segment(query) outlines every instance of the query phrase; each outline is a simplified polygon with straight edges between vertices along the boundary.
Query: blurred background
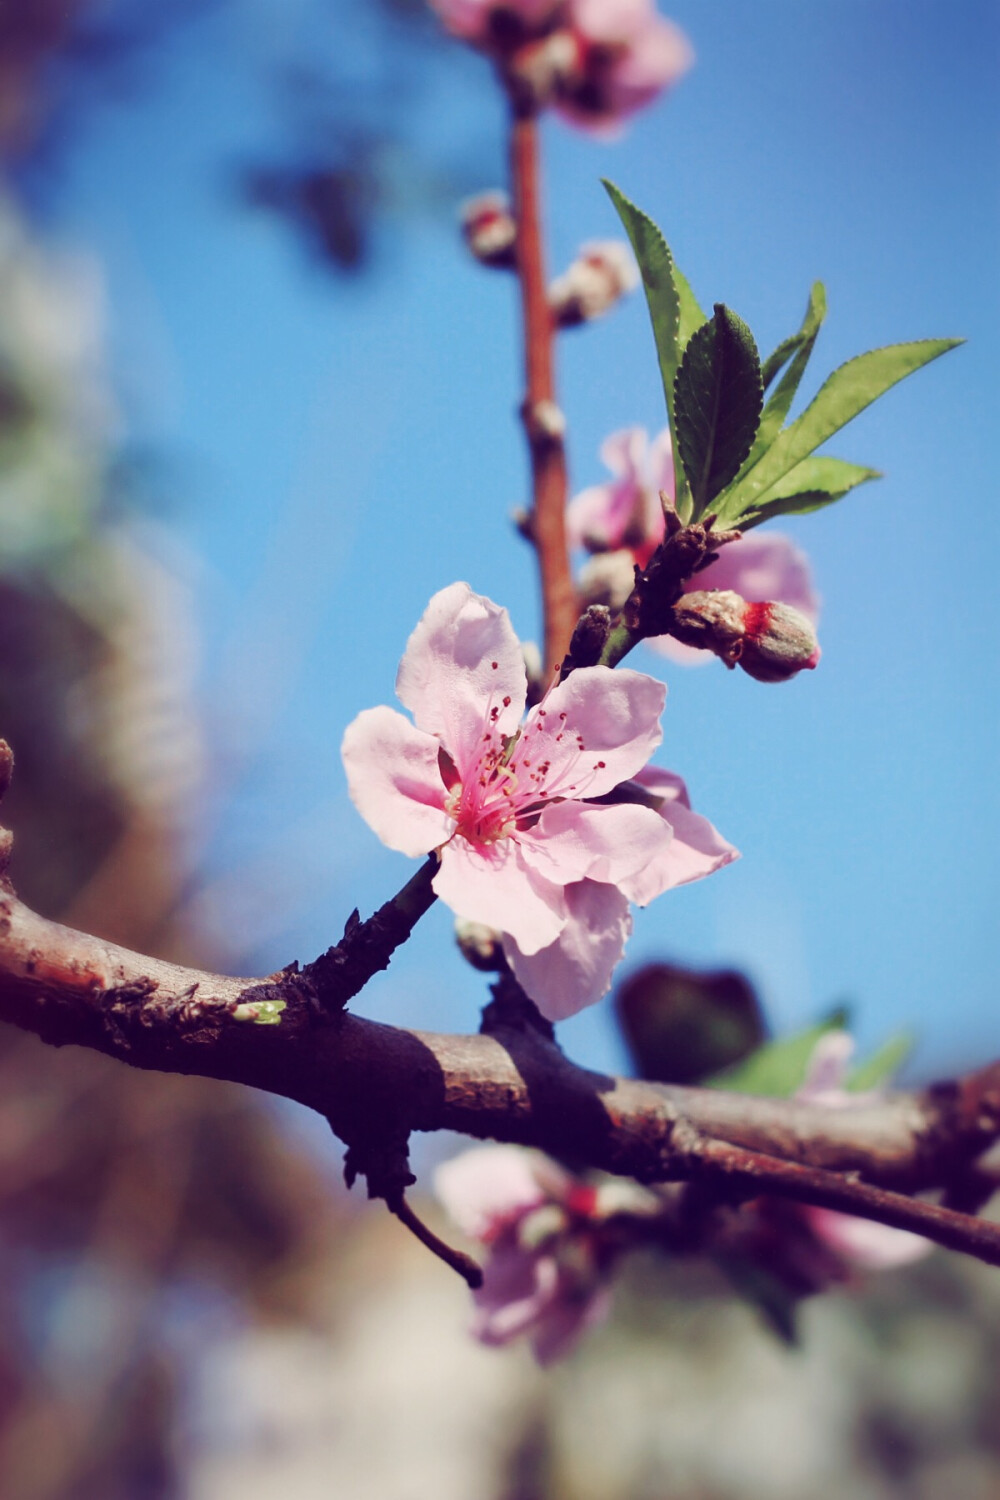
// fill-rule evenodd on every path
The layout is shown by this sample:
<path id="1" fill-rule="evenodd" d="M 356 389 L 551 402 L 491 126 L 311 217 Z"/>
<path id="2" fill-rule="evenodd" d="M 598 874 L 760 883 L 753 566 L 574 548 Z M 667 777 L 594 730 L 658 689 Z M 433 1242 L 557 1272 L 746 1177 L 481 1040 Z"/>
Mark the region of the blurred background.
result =
<path id="1" fill-rule="evenodd" d="M 403 883 L 408 864 L 379 845 L 348 803 L 337 750 L 344 726 L 361 708 L 390 701 L 398 655 L 432 591 L 460 577 L 508 607 L 523 638 L 539 634 L 533 559 L 508 518 L 527 498 L 513 284 L 468 259 L 456 227 L 462 198 L 503 183 L 503 107 L 486 63 L 445 36 L 420 0 L 2 0 L 0 4 L 0 728 L 18 757 L 9 800 L 18 890 L 41 911 L 148 951 L 249 974 L 312 957 Z M 224 1086 L 139 1074 L 5 1030 L 0 1037 L 0 1493 L 14 1500 L 218 1500 L 337 1494 L 395 1500 L 728 1500 L 743 1496 L 994 1497 L 1000 1490 L 1000 1300 L 995 1273 L 944 1257 L 804 1305 L 798 1347 L 786 1347 L 706 1268 L 635 1262 L 612 1321 L 559 1370 L 540 1375 L 523 1349 L 489 1353 L 467 1342 L 464 1289 L 381 1212 L 343 1194 L 337 1144 L 305 1114 Z M 831 309 L 806 386 L 861 349 L 912 338 L 964 334 L 970 343 L 895 390 L 836 439 L 833 451 L 887 476 L 820 515 L 782 524 L 810 554 L 823 601 L 821 670 L 779 689 L 730 673 L 636 660 L 669 680 L 662 762 L 687 777 L 695 805 L 744 851 L 741 863 L 640 913 L 625 975 L 653 961 L 735 969 L 751 978 L 779 1035 L 845 1003 L 864 1049 L 905 1026 L 914 1032 L 913 1081 L 995 1057 L 996 673 L 992 610 L 998 525 L 992 478 L 996 393 L 1000 16 L 988 0 L 835 0 L 679 3 L 670 12 L 691 37 L 698 61 L 678 89 L 609 141 L 546 122 L 544 145 L 551 272 L 563 270 L 582 241 L 618 232 L 598 178 L 609 175 L 660 223 L 703 304 L 725 299 L 768 349 L 797 326 L 812 278 L 826 281 Z M 574 489 L 603 479 L 599 443 L 619 426 L 662 426 L 662 399 L 644 306 L 635 300 L 561 341 L 559 370 Z M 474 1030 L 485 985 L 456 955 L 444 910 L 432 912 L 357 1007 L 380 1020 Z M 630 1065 L 608 1002 L 564 1027 L 570 1054 L 598 1068 Z M 417 1153 L 421 1171 L 450 1146 L 434 1141 Z"/>

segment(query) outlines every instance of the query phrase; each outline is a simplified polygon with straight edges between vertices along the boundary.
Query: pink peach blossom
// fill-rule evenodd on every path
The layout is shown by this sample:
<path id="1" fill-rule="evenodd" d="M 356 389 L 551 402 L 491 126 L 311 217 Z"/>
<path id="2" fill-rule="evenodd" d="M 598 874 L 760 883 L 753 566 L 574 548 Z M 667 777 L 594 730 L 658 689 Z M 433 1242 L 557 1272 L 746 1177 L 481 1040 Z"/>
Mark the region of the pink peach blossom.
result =
<path id="1" fill-rule="evenodd" d="M 612 1306 L 609 1277 L 615 1253 L 601 1240 L 601 1217 L 622 1207 L 621 1192 L 629 1194 L 627 1205 L 634 1213 L 655 1211 L 655 1199 L 637 1186 L 614 1184 L 603 1190 L 580 1181 L 540 1152 L 510 1145 L 488 1145 L 471 1148 L 439 1166 L 434 1176 L 434 1191 L 450 1216 L 466 1235 L 488 1248 L 482 1287 L 474 1293 L 473 1335 L 486 1345 L 500 1346 L 526 1335 L 537 1360 L 544 1365 L 568 1353 L 585 1329 L 603 1320 Z M 601 1195 L 616 1189 L 605 1210 Z"/>
<path id="2" fill-rule="evenodd" d="M 930 1242 L 916 1234 L 829 1209 L 807 1206 L 802 1211 L 814 1235 L 845 1263 L 859 1270 L 891 1269 L 920 1259 L 933 1248 Z M 805 1080 L 795 1095 L 798 1099 L 823 1105 L 833 1109 L 849 1107 L 863 1099 L 877 1097 L 877 1093 L 861 1094 L 846 1090 L 848 1066 L 855 1049 L 854 1039 L 842 1029 L 825 1032 L 816 1044 L 808 1064 Z"/>
<path id="3" fill-rule="evenodd" d="M 511 46 L 542 35 L 552 28 L 562 7 L 563 0 L 430 0 L 431 5 L 448 31 L 458 38 L 490 51 L 510 50 Z"/>
<path id="4" fill-rule="evenodd" d="M 521 985 L 551 1021 L 571 1015 L 604 995 L 630 929 L 629 901 L 642 904 L 693 874 L 677 874 L 701 859 L 700 875 L 735 857 L 735 851 L 678 798 L 602 801 L 643 770 L 661 737 L 659 718 L 666 694 L 662 684 L 638 672 L 597 667 L 579 669 L 551 690 L 520 724 L 526 700 L 526 676 L 521 649 L 506 611 L 459 583 L 436 594 L 409 641 L 397 676 L 397 694 L 416 722 L 387 707 L 363 711 L 345 732 L 342 751 L 351 797 L 361 814 L 386 845 L 414 857 L 438 850 L 441 863 L 432 883 L 438 896 L 461 918 L 499 931 L 504 953 Z M 693 852 L 668 858 L 672 840 Z"/>
<path id="5" fill-rule="evenodd" d="M 673 84 L 692 66 L 693 52 L 687 37 L 674 23 L 660 16 L 651 0 L 568 0 L 568 24 L 578 47 L 576 65 L 568 71 L 557 96 L 556 109 L 574 124 L 605 131 L 613 128 Z"/>
<path id="6" fill-rule="evenodd" d="M 569 545 L 597 553 L 628 549 L 638 567 L 645 567 L 664 536 L 665 522 L 659 492 L 664 491 L 672 503 L 674 496 L 674 477 L 670 431 L 665 429 L 650 443 L 645 428 L 633 427 L 612 433 L 602 444 L 599 455 L 614 477 L 611 481 L 585 489 L 572 499 L 565 514 Z"/>
<path id="7" fill-rule="evenodd" d="M 601 445 L 600 456 L 615 477 L 610 482 L 585 489 L 571 501 L 566 513 L 570 546 L 583 547 L 595 554 L 624 552 L 642 569 L 664 537 L 665 526 L 659 490 L 674 500 L 674 473 L 669 429 L 665 429 L 650 443 L 644 428 L 636 427 L 614 433 Z M 794 607 L 814 626 L 818 619 L 820 601 L 813 586 L 808 558 L 786 535 L 756 529 L 722 548 L 716 561 L 686 582 L 685 592 L 730 590 L 755 603 L 773 602 Z M 647 641 L 648 646 L 678 662 L 692 665 L 712 661 L 712 652 L 684 645 L 667 635 Z M 599 576 L 599 586 L 607 591 L 609 578 L 618 594 L 632 586 L 629 569 L 624 558 L 621 564 L 611 569 L 588 565 Z M 611 602 L 619 607 L 625 597 L 612 597 Z M 586 569 L 582 581 L 586 590 Z"/>

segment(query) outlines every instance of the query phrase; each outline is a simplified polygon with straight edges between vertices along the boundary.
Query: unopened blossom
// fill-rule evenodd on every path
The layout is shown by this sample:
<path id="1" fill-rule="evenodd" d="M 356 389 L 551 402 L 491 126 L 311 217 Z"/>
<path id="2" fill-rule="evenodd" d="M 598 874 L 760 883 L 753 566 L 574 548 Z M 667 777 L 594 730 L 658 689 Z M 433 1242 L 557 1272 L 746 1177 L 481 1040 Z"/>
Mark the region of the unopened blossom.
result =
<path id="1" fill-rule="evenodd" d="M 920 1259 L 934 1247 L 921 1236 L 867 1219 L 820 1207 L 802 1206 L 800 1210 L 814 1235 L 847 1266 L 860 1270 L 890 1269 Z M 866 1098 L 878 1097 L 875 1092 L 866 1095 L 848 1091 L 846 1087 L 849 1064 L 855 1049 L 854 1039 L 844 1030 L 827 1031 L 818 1041 L 808 1063 L 805 1080 L 795 1095 L 797 1099 L 835 1109 L 849 1107 Z"/>
<path id="2" fill-rule="evenodd" d="M 707 648 L 731 668 L 739 666 L 757 680 L 774 683 L 789 680 L 803 670 L 816 668 L 822 655 L 811 620 L 791 606 L 773 601 L 748 601 L 733 590 L 693 590 L 687 589 L 674 606 L 672 632 L 684 644 L 697 649 Z"/>
<path id="3" fill-rule="evenodd" d="M 594 554 L 581 571 L 580 588 L 588 602 L 603 602 L 619 609 L 632 589 L 634 565 L 644 568 L 666 533 L 661 491 L 671 505 L 674 499 L 674 473 L 669 428 L 650 442 L 644 429 L 637 427 L 613 433 L 603 444 L 599 454 L 614 476 L 609 482 L 585 489 L 570 502 L 566 516 L 570 543 Z M 806 555 L 782 533 L 754 530 L 721 548 L 716 560 L 685 583 L 685 592 L 732 591 L 748 602 L 789 605 L 815 627 L 820 608 Z M 647 645 L 678 662 L 694 664 L 710 661 L 713 653 L 662 635 L 647 641 Z M 754 645 L 762 631 L 762 620 L 753 620 Z M 745 666 L 756 665 L 758 657 L 751 651 Z"/>
<path id="4" fill-rule="evenodd" d="M 612 129 L 678 81 L 693 63 L 693 51 L 686 35 L 672 22 L 658 14 L 652 0 L 568 0 L 568 22 L 577 50 L 573 65 L 561 82 L 556 103 L 558 111 L 575 124 L 604 131 Z"/>
<path id="5" fill-rule="evenodd" d="M 491 267 L 508 269 L 514 266 L 517 228 L 506 193 L 498 191 L 488 191 L 469 199 L 461 207 L 461 221 L 464 238 L 473 256 L 482 263 Z"/>
<path id="6" fill-rule="evenodd" d="M 579 669 L 550 690 L 525 718 L 526 676 L 522 652 L 506 611 L 459 583 L 435 594 L 407 646 L 397 677 L 397 694 L 416 722 L 385 706 L 362 712 L 345 733 L 342 750 L 352 800 L 385 844 L 415 858 L 437 850 L 440 862 L 432 888 L 459 918 L 493 927 L 518 981 L 550 1021 L 567 1017 L 604 995 L 630 929 L 629 902 L 645 903 L 685 878 L 692 859 L 704 875 L 736 855 L 707 822 L 664 793 L 613 801 L 618 788 L 642 772 L 661 737 L 659 717 L 666 696 L 664 686 L 641 673 L 597 666 Z"/>
<path id="7" fill-rule="evenodd" d="M 602 316 L 626 295 L 638 286 L 640 277 L 632 254 L 623 242 L 613 240 L 586 243 L 567 270 L 550 285 L 548 299 L 554 322 L 561 327 L 570 327 Z"/>
<path id="8" fill-rule="evenodd" d="M 633 1184 L 609 1183 L 595 1186 L 578 1179 L 538 1151 L 507 1145 L 486 1145 L 467 1150 L 438 1167 L 434 1180 L 435 1192 L 451 1218 L 467 1236 L 488 1249 L 482 1287 L 475 1292 L 473 1334 L 486 1345 L 499 1346 L 526 1335 L 537 1360 L 544 1365 L 569 1353 L 583 1331 L 606 1318 L 611 1304 L 609 1277 L 618 1248 L 602 1233 L 602 1224 L 614 1213 L 654 1214 L 658 1205 L 653 1195 Z"/>

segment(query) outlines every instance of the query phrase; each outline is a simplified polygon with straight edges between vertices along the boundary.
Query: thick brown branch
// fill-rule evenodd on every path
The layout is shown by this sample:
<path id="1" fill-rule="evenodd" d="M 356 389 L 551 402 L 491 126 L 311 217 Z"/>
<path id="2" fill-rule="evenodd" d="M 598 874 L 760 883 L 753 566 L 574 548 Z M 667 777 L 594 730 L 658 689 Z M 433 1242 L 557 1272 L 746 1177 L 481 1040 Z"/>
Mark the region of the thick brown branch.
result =
<path id="1" fill-rule="evenodd" d="M 612 1078 L 576 1067 L 541 1029 L 501 1022 L 486 1036 L 443 1036 L 388 1027 L 326 1007 L 324 969 L 290 970 L 262 979 L 233 979 L 152 960 L 39 918 L 8 892 L 0 894 L 0 1016 L 57 1045 L 71 1043 L 98 1049 L 136 1066 L 239 1081 L 295 1100 L 321 1112 L 351 1146 L 439 1129 L 527 1144 L 646 1182 L 729 1179 L 745 1191 L 772 1191 L 932 1233 L 932 1205 L 902 1208 L 832 1174 L 854 1173 L 872 1188 L 906 1193 L 943 1187 L 962 1176 L 1000 1133 L 1000 1064 L 934 1089 L 843 1109 Z M 263 1002 L 283 1004 L 278 1024 L 262 1025 L 247 1017 L 269 1013 Z M 970 1243 L 961 1244 L 945 1230 L 930 1237 L 979 1253 Z M 788 1164 L 816 1169 L 810 1177 Z"/>
<path id="2" fill-rule="evenodd" d="M 516 261 L 521 294 L 525 352 L 526 394 L 522 412 L 530 451 L 533 499 L 529 530 L 539 561 L 544 621 L 543 669 L 547 678 L 557 669 L 567 650 L 578 612 L 568 553 L 565 518 L 568 484 L 561 415 L 556 403 L 552 320 L 548 302 L 540 218 L 537 121 L 530 109 L 514 103 L 511 110 L 510 164 L 514 210 L 517 226 Z"/>

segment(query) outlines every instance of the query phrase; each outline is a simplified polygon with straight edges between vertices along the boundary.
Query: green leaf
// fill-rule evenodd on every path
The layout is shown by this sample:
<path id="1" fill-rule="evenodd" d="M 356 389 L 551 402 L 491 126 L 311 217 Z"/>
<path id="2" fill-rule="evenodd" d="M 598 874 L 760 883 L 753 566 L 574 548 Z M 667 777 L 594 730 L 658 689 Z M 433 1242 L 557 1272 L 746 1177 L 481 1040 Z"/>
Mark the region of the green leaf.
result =
<path id="1" fill-rule="evenodd" d="M 762 378 L 765 391 L 792 355 L 808 342 L 813 343 L 826 314 L 825 286 L 818 281 L 813 284 L 802 325 L 797 333 L 784 340 L 762 364 Z"/>
<path id="2" fill-rule="evenodd" d="M 676 444 L 689 483 L 693 504 L 692 519 L 699 519 L 719 493 L 734 479 L 751 449 L 760 419 L 763 393 L 759 360 L 754 340 L 746 324 L 722 304 L 715 304 L 714 318 L 702 325 L 689 341 L 678 369 L 674 390 Z"/>
<path id="3" fill-rule="evenodd" d="M 762 376 L 765 388 L 769 384 L 768 367 L 775 374 L 794 352 L 795 357 L 765 406 L 753 446 L 744 466 L 744 471 L 749 470 L 768 449 L 781 430 L 812 352 L 826 312 L 826 299 L 823 284 L 817 281 L 813 285 L 807 307 L 800 330 L 777 349 L 764 366 Z"/>
<path id="4" fill-rule="evenodd" d="M 845 1085 L 850 1092 L 862 1092 L 874 1089 L 894 1075 L 912 1050 L 914 1039 L 911 1033 L 901 1032 L 890 1038 L 875 1054 L 852 1070 Z"/>
<path id="5" fill-rule="evenodd" d="M 776 516 L 808 513 L 833 503 L 861 484 L 882 477 L 879 471 L 830 457 L 814 456 L 802 461 L 771 489 L 767 500 L 758 507 L 735 517 L 723 516 L 724 524 L 736 526 L 745 531 Z"/>
<path id="6" fill-rule="evenodd" d="M 683 351 L 694 332 L 705 320 L 687 280 L 677 269 L 663 234 L 651 219 L 639 209 L 612 183 L 605 179 L 603 183 L 628 235 L 640 269 L 655 340 L 671 430 L 675 432 L 674 411 L 674 382 Z M 677 506 L 683 520 L 688 518 L 689 509 L 686 480 L 675 445 L 674 456 Z"/>
<path id="7" fill-rule="evenodd" d="M 768 1042 L 739 1064 L 707 1080 L 708 1086 L 738 1092 L 770 1097 L 791 1097 L 804 1081 L 807 1065 L 817 1042 L 827 1031 L 845 1029 L 848 1019 L 846 1011 L 838 1007 L 825 1019 L 802 1033 Z"/>
<path id="8" fill-rule="evenodd" d="M 959 339 L 917 341 L 871 351 L 846 362 L 829 377 L 814 399 L 796 421 L 779 433 L 770 447 L 727 494 L 723 509 L 725 517 L 758 511 L 774 486 L 816 449 L 886 391 L 913 372 L 964 341 Z"/>

